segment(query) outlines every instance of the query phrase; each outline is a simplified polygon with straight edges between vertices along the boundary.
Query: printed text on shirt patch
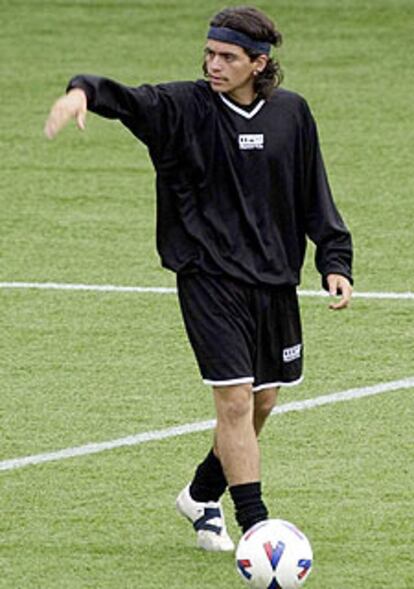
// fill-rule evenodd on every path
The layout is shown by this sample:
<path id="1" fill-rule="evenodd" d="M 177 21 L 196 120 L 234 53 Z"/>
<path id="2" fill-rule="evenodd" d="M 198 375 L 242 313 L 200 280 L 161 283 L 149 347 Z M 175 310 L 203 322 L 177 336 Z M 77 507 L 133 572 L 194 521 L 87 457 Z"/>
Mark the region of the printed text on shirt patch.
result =
<path id="1" fill-rule="evenodd" d="M 302 344 L 297 344 L 297 345 L 287 348 L 283 349 L 283 359 L 284 363 L 288 363 L 298 359 L 301 355 L 301 352 Z"/>
<path id="2" fill-rule="evenodd" d="M 264 134 L 239 134 L 239 149 L 244 150 L 263 149 L 264 145 Z"/>

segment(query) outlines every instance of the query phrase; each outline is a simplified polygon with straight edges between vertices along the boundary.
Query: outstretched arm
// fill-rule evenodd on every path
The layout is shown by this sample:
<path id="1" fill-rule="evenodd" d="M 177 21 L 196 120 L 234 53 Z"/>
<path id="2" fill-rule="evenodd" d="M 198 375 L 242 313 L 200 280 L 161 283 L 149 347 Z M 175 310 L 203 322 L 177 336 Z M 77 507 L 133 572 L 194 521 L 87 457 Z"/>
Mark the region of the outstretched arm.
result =
<path id="1" fill-rule="evenodd" d="M 48 139 L 53 139 L 67 124 L 71 119 L 75 119 L 79 129 L 84 131 L 85 127 L 87 108 L 87 98 L 85 92 L 79 88 L 74 88 L 55 102 L 50 112 L 44 128 L 44 133 Z"/>
<path id="2" fill-rule="evenodd" d="M 118 120 L 149 148 L 152 156 L 163 152 L 168 144 L 180 145 L 181 140 L 177 133 L 181 127 L 183 119 L 195 101 L 192 100 L 194 84 L 189 82 L 162 84 L 153 86 L 146 84 L 136 87 L 127 86 L 111 79 L 99 76 L 80 74 L 71 79 L 67 87 L 67 94 L 58 99 L 52 108 L 45 126 L 45 134 L 51 140 L 71 119 L 75 119 L 79 128 L 84 130 L 85 124 L 86 112 L 89 111 L 107 119 Z"/>

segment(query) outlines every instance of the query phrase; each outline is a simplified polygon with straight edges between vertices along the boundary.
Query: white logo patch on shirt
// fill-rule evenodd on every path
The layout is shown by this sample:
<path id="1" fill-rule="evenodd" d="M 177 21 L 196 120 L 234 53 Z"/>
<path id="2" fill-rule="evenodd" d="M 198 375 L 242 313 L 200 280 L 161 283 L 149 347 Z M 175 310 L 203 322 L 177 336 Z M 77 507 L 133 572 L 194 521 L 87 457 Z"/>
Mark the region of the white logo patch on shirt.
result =
<path id="1" fill-rule="evenodd" d="M 239 134 L 238 138 L 239 140 L 239 147 L 241 150 L 264 149 L 264 134 Z"/>
<path id="2" fill-rule="evenodd" d="M 288 363 L 298 359 L 301 355 L 301 352 L 302 344 L 297 344 L 297 345 L 287 348 L 283 349 L 283 359 L 284 363 Z"/>

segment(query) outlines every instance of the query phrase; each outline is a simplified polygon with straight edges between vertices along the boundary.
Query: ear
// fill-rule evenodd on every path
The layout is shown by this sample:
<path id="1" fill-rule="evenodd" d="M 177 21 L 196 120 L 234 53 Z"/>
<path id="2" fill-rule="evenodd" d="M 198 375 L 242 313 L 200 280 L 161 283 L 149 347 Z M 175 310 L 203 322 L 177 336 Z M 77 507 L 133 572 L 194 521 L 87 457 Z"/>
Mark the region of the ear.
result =
<path id="1" fill-rule="evenodd" d="M 254 62 L 255 66 L 255 70 L 260 73 L 261 72 L 265 69 L 269 59 L 267 55 L 266 54 L 262 54 L 257 57 Z"/>

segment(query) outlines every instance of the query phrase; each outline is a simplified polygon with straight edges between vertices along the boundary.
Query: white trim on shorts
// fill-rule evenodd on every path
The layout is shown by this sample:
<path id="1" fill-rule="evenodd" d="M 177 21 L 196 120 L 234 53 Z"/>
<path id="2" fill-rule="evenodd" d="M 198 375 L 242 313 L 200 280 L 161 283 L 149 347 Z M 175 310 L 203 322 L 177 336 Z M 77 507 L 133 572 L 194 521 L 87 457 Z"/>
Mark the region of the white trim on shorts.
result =
<path id="1" fill-rule="evenodd" d="M 253 387 L 253 392 L 258 392 L 265 389 L 271 388 L 288 387 L 295 386 L 299 384 L 303 381 L 303 374 L 300 378 L 290 382 L 280 382 L 264 383 L 255 387 Z"/>
<path id="2" fill-rule="evenodd" d="M 241 377 L 232 379 L 216 381 L 207 379 L 203 379 L 203 383 L 214 387 L 223 386 L 232 386 L 240 384 L 254 384 L 254 377 Z M 299 384 L 303 381 L 303 374 L 300 378 L 290 382 L 278 382 L 264 383 L 255 387 L 253 385 L 253 392 L 258 392 L 265 389 L 274 388 L 295 386 Z"/>
<path id="3" fill-rule="evenodd" d="M 209 385 L 214 387 L 221 386 L 231 386 L 241 384 L 253 384 L 254 380 L 254 377 L 239 377 L 241 378 L 236 378 L 232 379 L 215 381 L 216 380 L 203 379 L 204 384 Z"/>

